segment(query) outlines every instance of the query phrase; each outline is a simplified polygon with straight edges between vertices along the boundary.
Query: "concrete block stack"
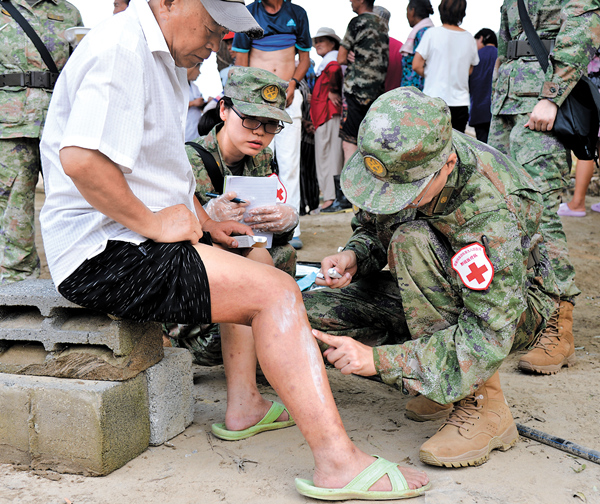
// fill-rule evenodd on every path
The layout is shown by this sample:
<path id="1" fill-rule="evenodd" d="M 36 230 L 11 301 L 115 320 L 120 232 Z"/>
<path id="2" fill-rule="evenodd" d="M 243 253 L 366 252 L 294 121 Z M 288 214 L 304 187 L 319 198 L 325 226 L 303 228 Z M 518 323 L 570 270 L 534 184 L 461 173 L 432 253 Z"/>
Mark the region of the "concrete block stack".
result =
<path id="1" fill-rule="evenodd" d="M 193 420 L 191 355 L 186 349 L 162 348 L 162 333 L 159 324 L 117 320 L 105 314 L 85 309 L 69 302 L 57 293 L 51 280 L 29 280 L 0 287 L 0 463 L 10 463 L 34 469 L 98 476 L 108 474 L 142 453 L 148 446 L 161 444 L 182 432 Z"/>

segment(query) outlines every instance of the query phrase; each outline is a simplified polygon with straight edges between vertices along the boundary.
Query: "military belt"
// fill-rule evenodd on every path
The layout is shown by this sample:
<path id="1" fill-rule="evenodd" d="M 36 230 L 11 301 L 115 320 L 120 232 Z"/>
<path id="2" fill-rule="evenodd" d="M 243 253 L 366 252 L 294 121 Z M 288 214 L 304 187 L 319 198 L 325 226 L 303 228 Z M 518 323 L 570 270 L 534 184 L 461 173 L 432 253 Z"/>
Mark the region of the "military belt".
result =
<path id="1" fill-rule="evenodd" d="M 0 87 L 23 87 L 53 89 L 59 74 L 58 73 L 34 71 L 32 72 L 18 73 L 4 74 L 0 74 Z"/>
<path id="2" fill-rule="evenodd" d="M 531 46 L 527 40 L 523 41 L 509 41 L 507 47 L 507 59 L 515 59 L 526 56 L 535 56 L 534 50 Z M 551 52 L 555 44 L 554 40 L 546 39 L 541 41 L 542 43 L 549 53 Z"/>

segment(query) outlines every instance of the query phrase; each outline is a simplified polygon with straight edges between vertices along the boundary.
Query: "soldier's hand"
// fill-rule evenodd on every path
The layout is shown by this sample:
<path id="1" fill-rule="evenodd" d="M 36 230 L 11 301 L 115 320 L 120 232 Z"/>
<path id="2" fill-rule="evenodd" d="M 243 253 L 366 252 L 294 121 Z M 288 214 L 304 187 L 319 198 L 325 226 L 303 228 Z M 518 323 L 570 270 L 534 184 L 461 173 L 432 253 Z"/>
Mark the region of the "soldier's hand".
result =
<path id="1" fill-rule="evenodd" d="M 320 331 L 312 329 L 312 333 L 316 338 L 329 346 L 329 348 L 323 352 L 324 357 L 332 364 L 344 374 L 356 374 L 362 376 L 372 376 L 376 374 L 373 352 L 373 348 L 363 344 L 349 337 L 329 335 Z"/>
<path id="2" fill-rule="evenodd" d="M 341 288 L 350 284 L 357 271 L 357 265 L 356 256 L 354 252 L 350 250 L 346 250 L 337 254 L 324 258 L 321 263 L 321 271 L 324 275 L 324 279 L 317 278 L 315 282 L 318 285 L 327 286 L 333 288 Z M 335 268 L 342 276 L 341 278 L 333 279 L 329 276 L 328 272 L 330 268 Z"/>
<path id="3" fill-rule="evenodd" d="M 528 122 L 524 126 L 530 129 L 537 131 L 549 131 L 553 128 L 559 106 L 547 99 L 541 99 L 536 105 L 530 114 Z"/>
<path id="4" fill-rule="evenodd" d="M 168 207 L 154 213 L 155 219 L 153 229 L 148 237 L 156 242 L 163 243 L 172 243 L 182 241 L 189 241 L 193 244 L 197 244 L 203 233 L 202 228 L 196 216 L 183 204 L 179 204 L 174 206 Z"/>

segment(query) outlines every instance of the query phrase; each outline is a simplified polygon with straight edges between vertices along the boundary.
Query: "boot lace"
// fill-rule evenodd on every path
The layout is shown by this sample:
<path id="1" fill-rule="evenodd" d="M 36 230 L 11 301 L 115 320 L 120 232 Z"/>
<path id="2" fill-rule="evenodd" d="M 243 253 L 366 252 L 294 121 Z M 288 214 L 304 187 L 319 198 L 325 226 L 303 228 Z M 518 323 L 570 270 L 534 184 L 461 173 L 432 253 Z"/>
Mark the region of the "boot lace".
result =
<path id="1" fill-rule="evenodd" d="M 543 332 L 534 346 L 534 348 L 539 348 L 549 353 L 549 351 L 558 344 L 560 335 L 558 328 L 558 322 L 560 311 L 560 306 L 551 315 Z"/>
<path id="2" fill-rule="evenodd" d="M 444 425 L 453 425 L 460 428 L 464 427 L 468 429 L 466 425 L 474 426 L 475 420 L 479 419 L 478 412 L 484 407 L 478 402 L 483 399 L 483 395 L 471 395 L 466 397 L 454 405 L 454 409 L 446 421 Z"/>

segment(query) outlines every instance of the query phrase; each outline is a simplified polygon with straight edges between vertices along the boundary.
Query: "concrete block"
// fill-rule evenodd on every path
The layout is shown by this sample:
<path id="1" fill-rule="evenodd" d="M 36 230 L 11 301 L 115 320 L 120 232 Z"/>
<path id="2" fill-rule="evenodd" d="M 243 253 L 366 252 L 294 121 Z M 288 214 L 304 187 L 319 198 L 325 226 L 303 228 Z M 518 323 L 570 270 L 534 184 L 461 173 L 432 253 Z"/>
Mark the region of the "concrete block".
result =
<path id="1" fill-rule="evenodd" d="M 194 401 L 192 392 L 193 388 L 192 357 L 188 350 L 180 348 L 164 348 L 165 356 L 163 360 L 145 371 L 148 389 L 150 428 L 150 445 L 159 445 L 183 432 L 193 421 L 193 411 Z"/>
<path id="2" fill-rule="evenodd" d="M 162 332 L 160 324 L 152 322 L 146 323 L 139 323 L 128 320 L 116 320 L 107 314 L 83 308 L 68 301 L 57 292 L 51 280 L 27 280 L 0 287 L 0 347 L 6 347 L 8 342 L 41 342 L 47 352 L 61 351 L 67 345 L 102 345 L 108 347 L 117 357 L 127 356 L 133 352 L 138 341 L 150 334 L 155 345 L 162 346 Z"/>
<path id="3" fill-rule="evenodd" d="M 97 476 L 109 474 L 140 454 L 148 447 L 150 432 L 146 378 L 143 374 L 123 382 L 89 381 L 4 374 L 0 374 L 0 403 L 2 407 L 0 418 L 0 463 L 16 463 L 28 465 L 33 469 Z"/>

